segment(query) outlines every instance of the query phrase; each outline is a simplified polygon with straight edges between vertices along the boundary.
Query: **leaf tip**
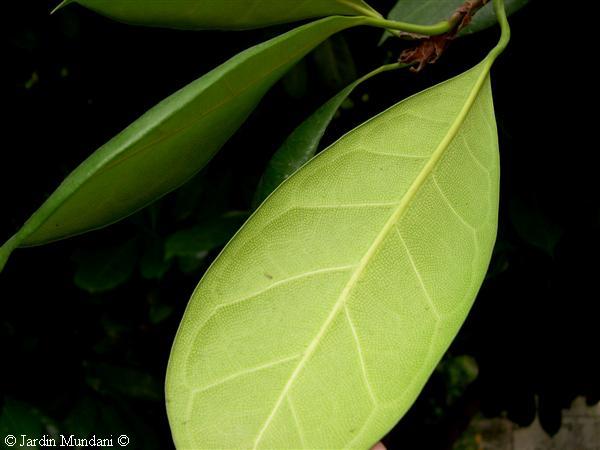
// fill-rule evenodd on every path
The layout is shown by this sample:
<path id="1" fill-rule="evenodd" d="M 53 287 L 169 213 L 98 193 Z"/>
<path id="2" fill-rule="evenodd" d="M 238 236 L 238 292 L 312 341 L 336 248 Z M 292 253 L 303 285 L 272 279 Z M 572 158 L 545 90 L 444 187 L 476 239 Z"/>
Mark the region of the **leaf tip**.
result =
<path id="1" fill-rule="evenodd" d="M 50 15 L 51 15 L 55 13 L 59 10 L 63 8 L 74 1 L 75 0 L 64 0 L 55 7 L 55 8 L 51 10 Z"/>

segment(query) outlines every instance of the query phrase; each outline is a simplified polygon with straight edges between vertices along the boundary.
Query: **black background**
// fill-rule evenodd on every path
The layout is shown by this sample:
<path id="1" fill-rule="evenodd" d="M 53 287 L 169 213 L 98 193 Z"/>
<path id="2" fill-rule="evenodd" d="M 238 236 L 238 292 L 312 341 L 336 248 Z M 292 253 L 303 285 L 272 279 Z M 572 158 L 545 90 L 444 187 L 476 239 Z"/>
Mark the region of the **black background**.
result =
<path id="1" fill-rule="evenodd" d="M 479 365 L 479 376 L 449 405 L 447 376 L 436 372 L 411 411 L 385 440 L 389 448 L 447 449 L 478 410 L 493 418 L 505 413 L 522 426 L 533 421 L 537 405 L 543 426 L 552 434 L 560 428 L 560 411 L 578 395 L 585 395 L 590 403 L 600 400 L 598 357 L 598 252 L 600 248 L 600 215 L 595 158 L 598 148 L 588 136 L 595 131 L 593 43 L 583 32 L 586 12 L 548 1 L 535 0 L 511 18 L 514 39 L 493 70 L 493 85 L 501 143 L 502 181 L 499 240 L 489 276 L 467 321 L 447 357 L 470 354 Z M 78 253 L 107 245 L 116 245 L 141 233 L 140 228 L 151 220 L 155 234 L 163 237 L 202 216 L 202 212 L 180 222 L 171 212 L 174 204 L 187 196 L 201 210 L 206 200 L 215 211 L 248 209 L 256 183 L 271 154 L 300 121 L 337 90 L 321 77 L 313 59 L 307 58 L 308 88 L 299 99 L 279 83 L 203 174 L 202 195 L 190 192 L 170 194 L 155 206 L 122 223 L 94 233 L 43 247 L 16 251 L 0 278 L 0 385 L 3 402 L 16 402 L 54 430 L 130 435 L 133 448 L 168 448 L 172 445 L 163 404 L 162 384 L 172 338 L 187 301 L 206 264 L 189 274 L 172 267 L 161 280 L 145 280 L 137 274 L 114 291 L 91 295 L 73 283 Z M 287 28 L 243 32 L 186 32 L 132 27 L 115 23 L 74 5 L 50 17 L 50 2 L 23 0 L 3 5 L 3 56 L 2 149 L 0 153 L 0 241 L 10 236 L 80 161 L 158 101 L 243 49 Z M 418 76 L 407 72 L 385 74 L 359 88 L 353 96 L 354 108 L 344 110 L 326 134 L 327 142 L 404 97 L 458 73 L 478 62 L 498 38 L 495 29 L 456 41 L 440 61 Z M 391 42 L 377 49 L 379 30 L 359 29 L 344 33 L 360 75 L 400 52 L 399 44 Z M 149 318 L 159 305 L 171 313 L 159 322 Z M 388 11 L 394 1 L 372 1 L 380 11 Z"/>

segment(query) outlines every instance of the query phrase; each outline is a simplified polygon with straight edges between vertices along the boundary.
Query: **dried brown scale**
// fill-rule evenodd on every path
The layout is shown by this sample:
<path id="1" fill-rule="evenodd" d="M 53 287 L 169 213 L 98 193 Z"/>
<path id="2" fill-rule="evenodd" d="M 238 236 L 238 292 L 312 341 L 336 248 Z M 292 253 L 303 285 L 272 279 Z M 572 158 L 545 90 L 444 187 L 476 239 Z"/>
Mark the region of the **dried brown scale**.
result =
<path id="1" fill-rule="evenodd" d="M 404 33 L 403 36 L 420 39 L 420 43 L 414 48 L 404 50 L 399 57 L 399 62 L 406 64 L 412 65 L 410 70 L 414 72 L 419 72 L 429 64 L 435 63 L 441 56 L 450 43 L 456 36 L 459 32 L 470 24 L 475 13 L 486 4 L 489 0 L 467 0 L 464 4 L 459 7 L 452 15 L 449 20 L 450 24 L 455 24 L 450 31 L 438 36 L 421 36 Z"/>

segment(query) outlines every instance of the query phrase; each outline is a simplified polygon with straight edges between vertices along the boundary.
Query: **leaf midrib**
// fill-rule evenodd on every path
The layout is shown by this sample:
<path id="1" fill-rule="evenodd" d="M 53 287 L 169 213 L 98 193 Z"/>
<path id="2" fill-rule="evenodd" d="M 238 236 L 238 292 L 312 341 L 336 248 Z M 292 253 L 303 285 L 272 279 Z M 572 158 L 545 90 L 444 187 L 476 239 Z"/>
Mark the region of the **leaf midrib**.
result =
<path id="1" fill-rule="evenodd" d="M 331 324 L 345 305 L 351 293 L 368 265 L 389 233 L 407 210 L 411 202 L 437 165 L 442 156 L 459 131 L 479 93 L 488 74 L 493 60 L 489 55 L 481 64 L 483 65 L 481 72 L 458 115 L 441 142 L 431 156 L 429 160 L 407 191 L 386 223 L 356 267 L 329 315 L 307 348 L 304 354 L 285 385 L 273 408 L 259 432 L 253 446 L 253 450 L 256 450 L 265 432 L 268 428 L 283 401 L 300 373 L 315 351 Z"/>

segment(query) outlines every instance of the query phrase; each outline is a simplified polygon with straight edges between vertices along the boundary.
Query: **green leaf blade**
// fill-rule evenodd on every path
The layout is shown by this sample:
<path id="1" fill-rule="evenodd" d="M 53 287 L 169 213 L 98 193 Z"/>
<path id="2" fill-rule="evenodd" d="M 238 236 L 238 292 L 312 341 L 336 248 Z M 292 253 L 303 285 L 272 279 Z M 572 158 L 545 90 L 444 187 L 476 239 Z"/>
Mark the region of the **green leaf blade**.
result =
<path id="1" fill-rule="evenodd" d="M 350 16 L 365 15 L 375 17 L 382 17 L 362 0 L 312 0 L 308 1 L 286 0 L 217 0 L 131 0 L 125 1 L 103 0 L 67 0 L 59 5 L 59 9 L 71 3 L 77 3 L 112 19 L 129 24 L 192 30 L 209 29 L 238 30 L 262 27 L 278 24 L 335 15 L 345 15 Z"/>
<path id="2" fill-rule="evenodd" d="M 496 235 L 499 173 L 497 136 L 488 74 L 491 57 L 472 70 L 396 105 L 339 140 L 284 182 L 245 224 L 208 271 L 194 293 L 179 330 L 169 364 L 167 380 L 168 413 L 176 445 L 182 448 L 369 448 L 388 431 L 409 408 L 464 321 L 486 273 Z"/>
<path id="3" fill-rule="evenodd" d="M 256 207 L 278 186 L 315 155 L 322 138 L 338 110 L 350 95 L 361 83 L 382 72 L 400 68 L 400 64 L 391 64 L 379 68 L 351 83 L 324 104 L 292 132 L 270 160 L 258 186 L 253 202 Z"/>
<path id="4" fill-rule="evenodd" d="M 254 200 L 254 205 L 259 205 L 278 186 L 315 155 L 319 144 L 327 128 L 331 122 L 336 112 L 360 82 L 357 81 L 348 86 L 324 104 L 299 126 L 291 134 L 277 151 L 269 162 L 267 168 L 260 181 Z"/>
<path id="5" fill-rule="evenodd" d="M 126 217 L 180 186 L 205 166 L 214 155 L 246 119 L 272 85 L 291 67 L 310 51 L 334 33 L 362 24 L 365 18 L 331 17 L 308 24 L 244 51 L 161 102 L 95 152 L 66 178 L 58 188 L 31 217 L 16 235 L 0 249 L 0 263 L 5 262 L 14 247 L 40 245 L 106 226 Z"/>

